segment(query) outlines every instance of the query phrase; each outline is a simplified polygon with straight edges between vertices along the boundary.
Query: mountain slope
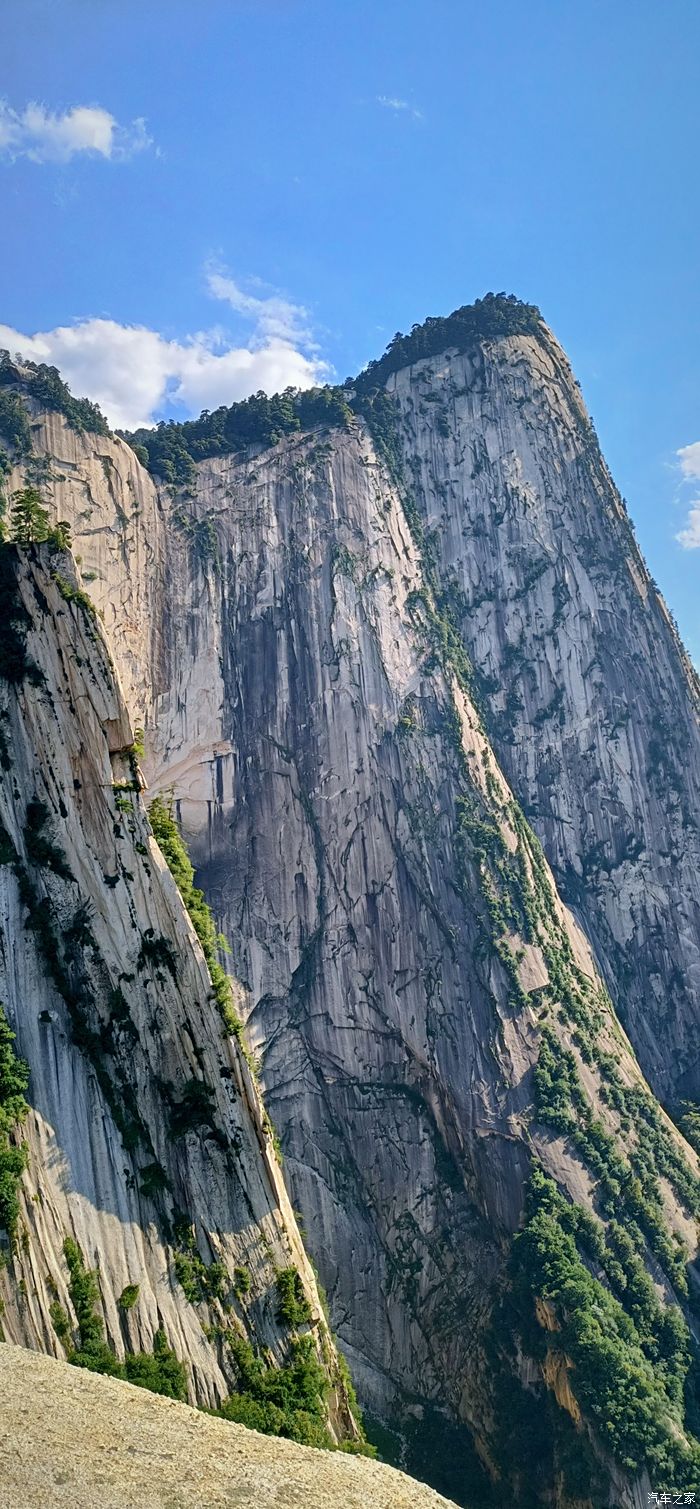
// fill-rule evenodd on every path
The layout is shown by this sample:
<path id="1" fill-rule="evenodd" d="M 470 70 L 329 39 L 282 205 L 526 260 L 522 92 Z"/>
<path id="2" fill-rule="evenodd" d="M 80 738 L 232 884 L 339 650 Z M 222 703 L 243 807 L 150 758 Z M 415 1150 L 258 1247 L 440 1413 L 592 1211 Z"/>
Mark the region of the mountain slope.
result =
<path id="1" fill-rule="evenodd" d="M 448 1501 L 388 1467 L 338 1454 L 320 1454 L 285 1440 L 276 1441 L 111 1379 L 91 1377 L 52 1360 L 8 1346 L 0 1346 L 0 1405 L 4 1427 L 0 1444 L 0 1506 L 4 1509 L 60 1509 L 93 1509 L 97 1501 L 105 1509 L 162 1509 L 166 1503 L 182 1509 L 279 1509 L 279 1504 L 305 1504 L 308 1509 L 450 1509 Z M 27 1417 L 41 1413 L 41 1437 L 27 1430 Z"/>

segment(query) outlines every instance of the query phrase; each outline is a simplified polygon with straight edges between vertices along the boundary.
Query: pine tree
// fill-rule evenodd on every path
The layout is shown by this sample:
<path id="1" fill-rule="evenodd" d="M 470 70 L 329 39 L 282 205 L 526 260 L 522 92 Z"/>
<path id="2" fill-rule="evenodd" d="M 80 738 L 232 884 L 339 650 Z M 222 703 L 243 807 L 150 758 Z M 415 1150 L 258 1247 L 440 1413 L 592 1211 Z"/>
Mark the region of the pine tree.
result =
<path id="1" fill-rule="evenodd" d="M 70 550 L 72 543 L 71 528 L 70 523 L 64 520 L 59 520 L 55 526 L 48 531 L 47 539 L 52 548 L 60 551 Z"/>
<path id="2" fill-rule="evenodd" d="M 46 540 L 49 532 L 48 512 L 42 505 L 39 491 L 31 485 L 13 493 L 10 523 L 11 527 L 11 538 L 14 543 L 25 546 L 34 543 L 41 543 Z"/>

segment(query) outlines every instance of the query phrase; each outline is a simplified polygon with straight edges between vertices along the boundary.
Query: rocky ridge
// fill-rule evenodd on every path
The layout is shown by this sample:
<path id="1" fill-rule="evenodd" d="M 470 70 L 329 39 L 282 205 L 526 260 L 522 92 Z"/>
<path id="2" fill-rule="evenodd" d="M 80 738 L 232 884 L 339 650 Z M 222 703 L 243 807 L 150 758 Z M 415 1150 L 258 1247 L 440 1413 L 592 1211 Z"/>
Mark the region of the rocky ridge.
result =
<path id="1" fill-rule="evenodd" d="M 545 326 L 539 331 L 418 361 L 390 375 L 387 386 L 399 409 L 399 443 L 415 506 L 434 553 L 436 575 L 450 602 L 466 648 L 477 668 L 488 729 L 495 751 L 544 848 L 562 894 L 583 924 L 646 1074 L 665 1103 L 700 1098 L 700 1049 L 697 1004 L 700 991 L 699 681 L 637 545 L 626 508 L 608 472 L 567 360 Z"/>

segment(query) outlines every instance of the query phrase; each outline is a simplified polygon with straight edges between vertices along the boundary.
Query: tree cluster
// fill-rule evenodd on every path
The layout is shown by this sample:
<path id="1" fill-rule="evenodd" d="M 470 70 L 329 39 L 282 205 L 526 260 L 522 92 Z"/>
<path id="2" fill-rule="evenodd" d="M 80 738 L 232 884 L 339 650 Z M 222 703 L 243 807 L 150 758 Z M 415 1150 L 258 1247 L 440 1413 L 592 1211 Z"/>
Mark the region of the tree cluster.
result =
<path id="1" fill-rule="evenodd" d="M 71 427 L 80 433 L 85 431 L 106 436 L 110 433 L 108 424 L 97 405 L 86 398 L 76 400 L 56 367 L 44 364 L 37 364 L 20 357 L 13 359 L 7 350 L 0 350 L 0 389 L 19 386 L 32 397 L 44 408 L 63 413 Z"/>
<path id="2" fill-rule="evenodd" d="M 161 423 L 153 429 L 141 429 L 124 436 L 150 471 L 172 485 L 185 488 L 191 485 L 194 475 L 194 462 L 208 457 L 242 451 L 254 446 L 268 448 L 286 435 L 311 429 L 319 425 L 345 425 L 351 416 L 347 395 L 342 388 L 324 387 L 305 390 L 290 388 L 269 398 L 263 391 L 229 407 L 223 406 L 212 412 L 204 410 L 198 419 L 179 423 L 172 421 Z"/>
<path id="3" fill-rule="evenodd" d="M 148 470 L 175 487 L 189 487 L 194 479 L 194 464 L 204 458 L 246 450 L 251 446 L 270 447 L 284 436 L 324 425 L 346 425 L 355 413 L 365 415 L 388 376 L 403 366 L 453 347 L 461 351 L 481 339 L 493 339 L 516 333 L 541 331 L 542 322 L 539 310 L 509 294 L 489 294 L 472 305 L 464 306 L 445 318 L 433 318 L 413 327 L 409 335 L 396 334 L 383 357 L 372 363 L 355 379 L 348 379 L 343 386 L 328 386 L 303 390 L 291 388 L 270 397 L 260 391 L 244 401 L 202 413 L 197 420 L 163 422 L 154 428 L 122 433 Z"/>

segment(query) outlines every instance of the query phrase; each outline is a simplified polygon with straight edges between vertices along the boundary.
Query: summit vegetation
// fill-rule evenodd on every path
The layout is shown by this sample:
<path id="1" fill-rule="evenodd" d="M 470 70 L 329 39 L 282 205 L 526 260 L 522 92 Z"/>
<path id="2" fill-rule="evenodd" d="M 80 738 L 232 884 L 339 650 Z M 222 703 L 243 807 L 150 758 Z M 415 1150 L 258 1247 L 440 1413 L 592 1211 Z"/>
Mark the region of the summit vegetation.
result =
<path id="1" fill-rule="evenodd" d="M 44 409 L 63 413 L 71 428 L 79 432 L 89 432 L 106 436 L 110 433 L 107 421 L 96 404 L 85 398 L 75 399 L 56 367 L 37 363 L 22 358 L 15 361 L 7 350 L 0 350 L 0 438 L 19 446 L 23 451 L 31 449 L 31 435 L 26 407 L 17 401 L 17 394 L 11 390 L 18 386 Z"/>
<path id="2" fill-rule="evenodd" d="M 459 309 L 447 317 L 430 319 L 414 326 L 408 335 L 396 334 L 383 357 L 371 363 L 356 379 L 350 378 L 341 386 L 327 386 L 305 390 L 290 389 L 268 398 L 262 391 L 233 405 L 202 412 L 198 420 L 162 422 L 154 428 L 122 433 L 149 471 L 175 487 L 188 488 L 194 479 L 194 463 L 210 457 L 244 451 L 253 446 L 266 449 L 288 435 L 318 427 L 347 425 L 355 415 L 365 416 L 367 404 L 395 370 L 450 348 L 465 350 L 481 341 L 541 330 L 542 320 L 538 308 L 505 294 L 487 294 L 484 298 Z"/>

